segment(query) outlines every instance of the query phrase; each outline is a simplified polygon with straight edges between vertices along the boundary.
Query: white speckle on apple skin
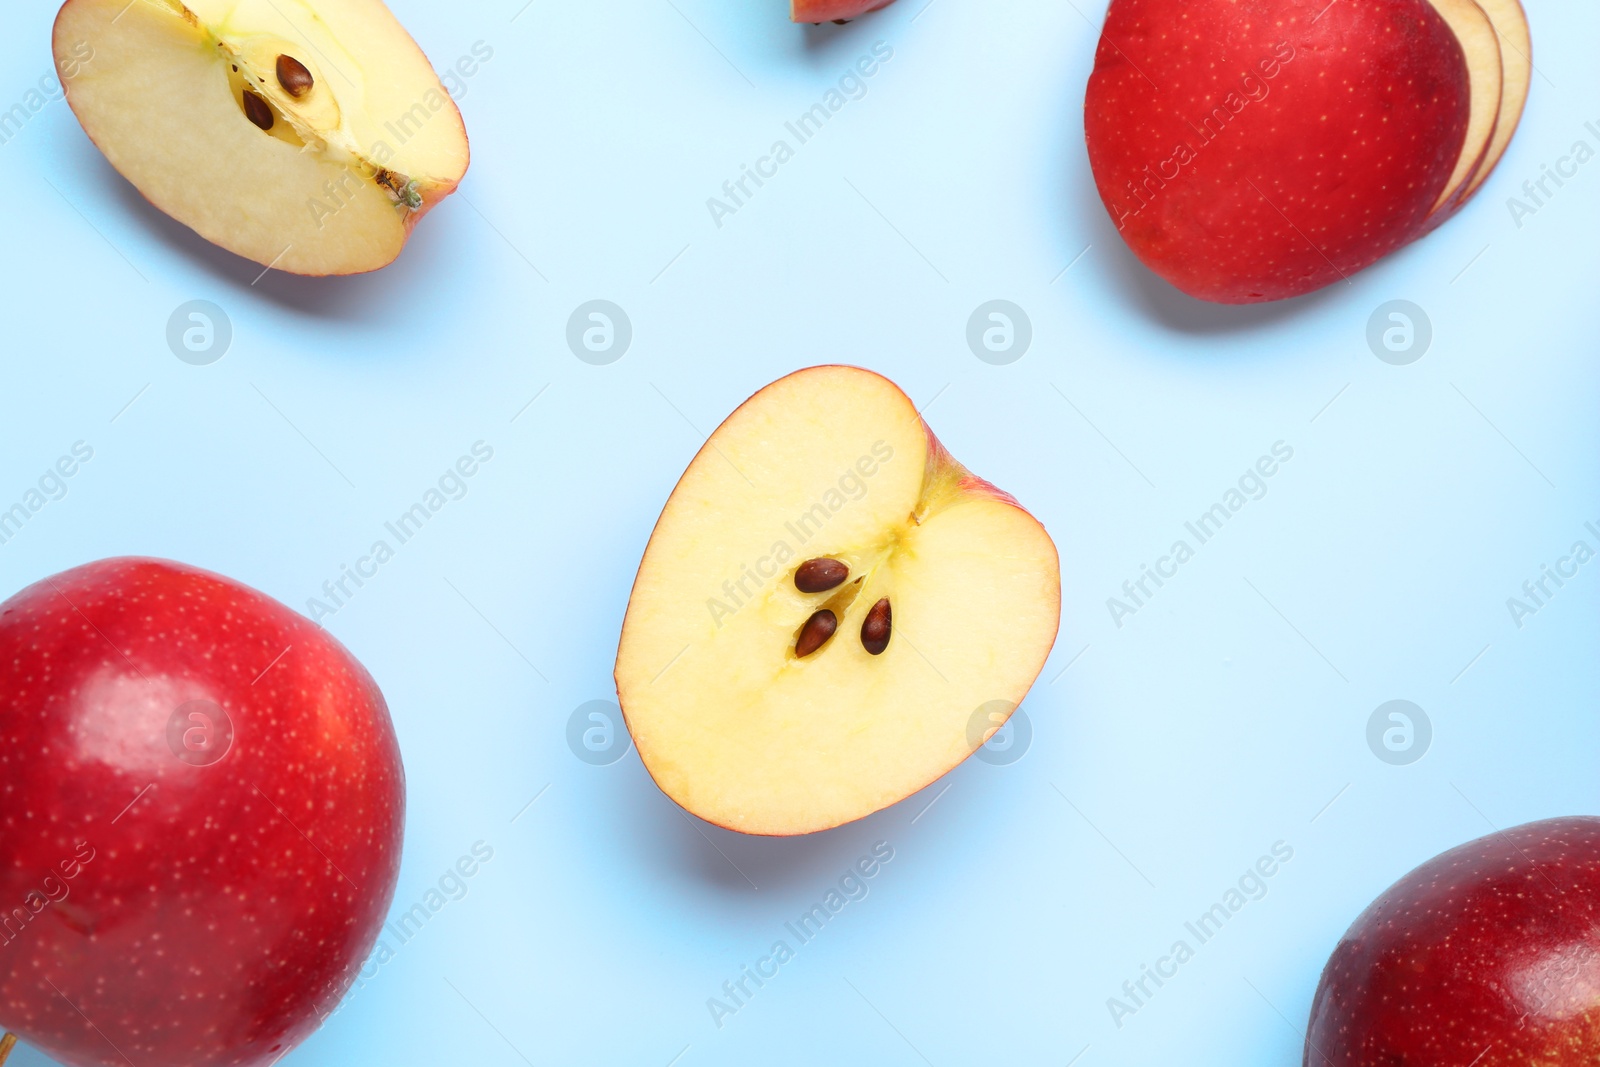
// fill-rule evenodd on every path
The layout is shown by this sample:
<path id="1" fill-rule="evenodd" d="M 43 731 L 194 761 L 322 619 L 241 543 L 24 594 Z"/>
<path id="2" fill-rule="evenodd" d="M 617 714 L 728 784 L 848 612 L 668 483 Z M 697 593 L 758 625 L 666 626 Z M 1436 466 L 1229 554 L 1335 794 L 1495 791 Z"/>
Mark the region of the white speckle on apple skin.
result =
<path id="1" fill-rule="evenodd" d="M 1332 953 L 1313 1000 L 1305 1062 L 1347 1067 L 1389 1064 L 1477 1063 L 1478 1067 L 1587 1067 L 1600 1060 L 1600 817 L 1570 817 L 1545 820 L 1492 833 L 1427 861 L 1392 885 L 1354 922 Z"/>
<path id="2" fill-rule="evenodd" d="M 1427 0 L 1328 5 L 1316 0 L 1116 0 L 1111 4 L 1084 106 L 1089 157 L 1101 198 L 1131 250 L 1151 269 L 1191 296 L 1226 304 L 1290 298 L 1341 281 L 1419 236 L 1460 155 L 1470 116 L 1470 75 L 1453 30 Z"/>
<path id="3" fill-rule="evenodd" d="M 404 817 L 404 772 L 386 705 L 367 671 L 326 632 L 265 595 L 208 572 L 165 561 L 117 558 L 81 567 L 32 586 L 0 607 L 0 1025 L 73 1067 L 179 1063 L 203 1067 L 261 1067 L 310 1034 L 344 994 L 376 938 L 398 876 Z M 224 710 L 234 729 L 231 748 L 216 763 L 196 767 L 179 759 L 167 736 L 174 709 L 189 700 L 207 700 Z"/>

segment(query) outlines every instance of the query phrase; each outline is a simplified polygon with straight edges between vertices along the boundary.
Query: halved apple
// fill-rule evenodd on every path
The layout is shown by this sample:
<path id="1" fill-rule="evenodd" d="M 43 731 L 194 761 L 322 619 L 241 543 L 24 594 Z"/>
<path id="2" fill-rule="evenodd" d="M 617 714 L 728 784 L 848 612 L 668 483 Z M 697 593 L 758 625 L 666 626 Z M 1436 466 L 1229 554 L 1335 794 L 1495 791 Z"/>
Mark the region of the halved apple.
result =
<path id="1" fill-rule="evenodd" d="M 157 207 L 221 247 L 279 270 L 314 275 L 359 273 L 383 267 L 397 256 L 418 219 L 456 188 L 468 165 L 468 144 L 459 111 L 417 45 L 379 0 L 67 0 L 55 23 L 54 48 L 62 68 L 89 49 L 94 57 L 64 81 L 68 100 L 89 136 L 117 170 Z"/>
<path id="2" fill-rule="evenodd" d="M 645 767 L 668 797 L 703 819 L 746 834 L 799 835 L 855 820 L 907 797 L 962 762 L 1020 704 L 1051 651 L 1059 623 L 1060 585 L 1057 551 L 1043 527 L 1008 495 L 961 467 L 935 439 L 904 392 L 878 374 L 852 367 L 827 366 L 798 371 L 757 392 L 713 432 L 669 498 L 644 554 L 623 625 L 615 676 L 622 710 Z"/>

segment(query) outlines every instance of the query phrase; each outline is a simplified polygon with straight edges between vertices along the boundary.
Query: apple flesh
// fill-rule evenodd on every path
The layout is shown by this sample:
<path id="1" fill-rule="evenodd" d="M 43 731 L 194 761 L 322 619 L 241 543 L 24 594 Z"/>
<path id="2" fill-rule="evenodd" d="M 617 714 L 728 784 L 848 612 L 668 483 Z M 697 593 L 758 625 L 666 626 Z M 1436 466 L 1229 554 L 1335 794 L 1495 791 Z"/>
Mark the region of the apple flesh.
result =
<path id="1" fill-rule="evenodd" d="M 402 846 L 405 775 L 384 698 L 363 667 L 321 628 L 259 592 L 215 574 L 163 560 L 123 558 L 89 564 L 36 583 L 0 606 L 0 1026 L 70 1067 L 183 1066 L 267 1067 L 308 1036 L 337 1005 L 374 943 L 394 892 Z"/>
<path id="2" fill-rule="evenodd" d="M 1314 997 L 1304 1056 L 1305 1067 L 1457 1064 L 1478 1067 L 1588 1067 L 1600 1061 L 1600 859 L 1600 817 L 1570 817 L 1534 822 L 1469 842 L 1424 863 L 1384 892 L 1353 924 L 1333 952 Z"/>
<path id="3" fill-rule="evenodd" d="M 1497 125 L 1504 85 L 1504 71 L 1496 29 L 1485 11 L 1475 0 L 1430 0 L 1436 10 L 1445 19 L 1462 50 L 1469 77 L 1469 120 L 1463 143 L 1450 178 L 1429 215 L 1435 214 L 1462 192 L 1484 162 Z"/>
<path id="4" fill-rule="evenodd" d="M 1357 4 L 1300 0 L 1112 0 L 1086 97 L 1085 126 L 1090 162 L 1102 200 L 1132 252 L 1157 274 L 1193 297 L 1223 303 L 1241 304 L 1289 298 L 1344 280 L 1443 222 L 1503 151 L 1516 117 L 1505 114 L 1506 76 L 1494 15 L 1468 0 L 1398 0 Z"/>
<path id="5" fill-rule="evenodd" d="M 910 399 L 888 379 L 858 368 L 826 365 L 797 372 L 755 393 L 714 432 L 672 492 L 646 548 L 624 620 L 615 674 L 621 708 L 644 765 L 667 796 L 703 819 L 741 832 L 770 835 L 799 835 L 853 821 L 907 797 L 959 764 L 1020 704 L 1051 651 L 1060 619 L 1060 584 L 1057 551 L 1043 527 L 1012 498 L 959 465 L 928 430 Z"/>
<path id="6" fill-rule="evenodd" d="M 1531 30 L 1520 0 L 1477 0 L 1495 29 L 1502 68 L 1501 98 L 1494 130 L 1481 163 L 1462 191 L 1446 209 L 1436 213 L 1436 225 L 1455 213 L 1482 187 L 1505 154 L 1520 122 L 1531 86 L 1532 67 L 1531 58 L 1532 51 Z"/>
<path id="7" fill-rule="evenodd" d="M 309 275 L 351 274 L 378 269 L 396 258 L 418 220 L 456 188 L 468 165 L 468 146 L 459 111 L 420 50 L 380 0 L 67 0 L 55 23 L 54 46 L 68 100 L 88 135 L 117 170 L 157 207 L 214 243 L 268 267 Z"/>
<path id="8" fill-rule="evenodd" d="M 893 0 L 791 0 L 791 20 L 796 23 L 818 23 L 826 21 L 847 21 L 888 6 Z"/>

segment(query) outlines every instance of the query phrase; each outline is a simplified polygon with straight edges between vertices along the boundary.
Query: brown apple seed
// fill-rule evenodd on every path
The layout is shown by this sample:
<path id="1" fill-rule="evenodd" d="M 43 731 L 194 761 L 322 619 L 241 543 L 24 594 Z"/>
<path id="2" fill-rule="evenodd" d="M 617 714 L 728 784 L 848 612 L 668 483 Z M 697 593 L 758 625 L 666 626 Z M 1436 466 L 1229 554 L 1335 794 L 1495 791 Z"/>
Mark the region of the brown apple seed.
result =
<path id="1" fill-rule="evenodd" d="M 303 96 L 314 87 L 314 78 L 302 62 L 284 53 L 278 57 L 276 63 L 276 72 L 279 83 L 292 97 L 298 98 Z"/>
<path id="2" fill-rule="evenodd" d="M 814 613 L 801 628 L 795 647 L 795 653 L 798 658 L 803 658 L 813 653 L 829 640 L 837 630 L 837 618 L 832 610 L 823 609 Z"/>
<path id="3" fill-rule="evenodd" d="M 889 598 L 885 597 L 876 602 L 867 615 L 862 625 L 860 633 L 863 646 L 868 653 L 874 656 L 882 654 L 888 646 L 890 640 L 892 623 L 892 612 Z"/>
<path id="4" fill-rule="evenodd" d="M 264 131 L 270 131 L 275 123 L 274 111 L 265 100 L 252 91 L 247 89 L 243 94 L 243 104 L 244 112 L 251 122 Z"/>
<path id="5" fill-rule="evenodd" d="M 849 567 L 841 561 L 829 558 L 815 558 L 806 561 L 797 568 L 794 578 L 796 587 L 802 592 L 815 593 L 827 591 L 837 587 L 845 581 L 849 574 Z"/>

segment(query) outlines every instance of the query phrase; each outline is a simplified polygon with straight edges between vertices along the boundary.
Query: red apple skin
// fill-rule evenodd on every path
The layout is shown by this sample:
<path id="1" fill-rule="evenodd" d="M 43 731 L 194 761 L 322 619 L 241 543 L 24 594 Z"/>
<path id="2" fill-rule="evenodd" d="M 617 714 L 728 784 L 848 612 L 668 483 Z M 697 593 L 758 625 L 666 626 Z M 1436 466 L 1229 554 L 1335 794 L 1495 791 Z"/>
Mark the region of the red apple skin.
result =
<path id="1" fill-rule="evenodd" d="M 383 695 L 361 665 L 326 632 L 273 599 L 226 578 L 178 563 L 122 557 L 82 566 L 31 586 L 0 606 L 0 1025 L 70 1067 L 265 1067 L 308 1036 L 337 1005 L 373 945 L 392 898 L 401 857 L 405 776 Z M 232 746 L 209 766 L 181 761 L 167 739 L 173 711 L 190 700 L 211 700 L 232 720 Z"/>
<path id="2" fill-rule="evenodd" d="M 1470 111 L 1469 73 L 1464 52 L 1448 25 L 1426 0 L 1151 0 L 1112 0 L 1085 99 L 1085 127 L 1090 163 L 1101 198 L 1128 246 L 1149 268 L 1187 294 L 1211 302 L 1242 304 L 1290 298 L 1337 283 L 1414 239 L 1445 187 L 1465 141 Z"/>
<path id="3" fill-rule="evenodd" d="M 791 20 L 796 23 L 816 23 L 839 20 L 850 20 L 887 6 L 894 0 L 791 0 Z"/>
<path id="4" fill-rule="evenodd" d="M 1567 817 L 1535 822 L 1468 842 L 1421 865 L 1386 891 L 1357 919 L 1333 952 L 1314 997 L 1303 1063 L 1307 1067 L 1588 1067 L 1600 1061 L 1600 817 Z"/>

